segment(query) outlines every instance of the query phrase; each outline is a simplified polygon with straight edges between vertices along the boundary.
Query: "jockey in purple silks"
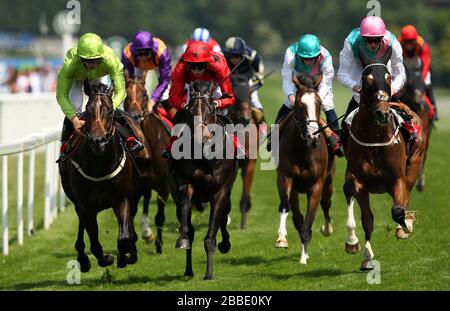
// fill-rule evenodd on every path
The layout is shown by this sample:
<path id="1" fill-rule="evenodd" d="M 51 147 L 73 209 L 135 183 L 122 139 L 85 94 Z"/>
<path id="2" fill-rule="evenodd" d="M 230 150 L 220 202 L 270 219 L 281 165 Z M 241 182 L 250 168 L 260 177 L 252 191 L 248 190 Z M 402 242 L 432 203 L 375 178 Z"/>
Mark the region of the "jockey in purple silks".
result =
<path id="1" fill-rule="evenodd" d="M 151 96 L 148 102 L 147 110 L 151 111 L 156 103 L 160 102 L 169 113 L 171 118 L 176 111 L 170 111 L 172 110 L 170 106 L 167 102 L 169 90 L 169 84 L 171 80 L 171 57 L 165 43 L 159 38 L 153 36 L 150 32 L 144 31 L 140 31 L 135 34 L 132 42 L 126 45 L 122 54 L 122 62 L 124 66 L 124 72 L 128 71 L 129 77 L 142 76 L 143 72 L 146 71 L 159 69 L 157 73 L 158 79 L 158 83 Z"/>

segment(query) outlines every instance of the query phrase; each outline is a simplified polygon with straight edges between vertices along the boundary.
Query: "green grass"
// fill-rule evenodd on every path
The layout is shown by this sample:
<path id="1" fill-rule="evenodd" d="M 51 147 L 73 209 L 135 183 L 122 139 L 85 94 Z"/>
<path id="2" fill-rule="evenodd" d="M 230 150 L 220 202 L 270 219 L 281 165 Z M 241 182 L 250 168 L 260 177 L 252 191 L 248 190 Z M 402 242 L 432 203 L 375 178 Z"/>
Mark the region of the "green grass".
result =
<path id="1" fill-rule="evenodd" d="M 67 262 L 77 257 L 73 246 L 76 238 L 77 220 L 72 205 L 60 214 L 48 232 L 40 228 L 33 237 L 25 237 L 24 247 L 17 246 L 15 239 L 15 167 L 11 164 L 9 173 L 11 177 L 9 218 L 11 225 L 10 234 L 12 242 L 9 256 L 0 256 L 0 288 L 10 290 L 172 290 L 180 291 L 195 290 L 414 290 L 450 290 L 449 232 L 448 185 L 450 171 L 447 164 L 448 152 L 449 118 L 439 120 L 438 130 L 433 133 L 427 166 L 427 185 L 424 193 L 413 192 L 411 198 L 411 209 L 419 211 L 414 234 L 408 241 L 397 241 L 394 236 L 394 224 L 390 217 L 391 199 L 386 195 L 371 195 L 372 210 L 375 216 L 375 227 L 372 242 L 375 258 L 381 262 L 381 285 L 368 285 L 365 274 L 358 271 L 362 255 L 347 255 L 344 250 L 346 214 L 346 206 L 342 189 L 345 160 L 338 160 L 331 213 L 335 233 L 326 239 L 318 232 L 324 217 L 319 209 L 313 228 L 313 237 L 309 252 L 310 259 L 307 266 L 299 264 L 299 238 L 289 215 L 288 230 L 289 250 L 275 249 L 279 219 L 277 194 L 274 171 L 257 171 L 252 194 L 253 206 L 248 218 L 248 226 L 244 232 L 239 229 L 240 215 L 238 204 L 242 184 L 239 176 L 233 191 L 230 231 L 232 247 L 230 253 L 224 255 L 217 251 L 214 257 L 214 281 L 203 281 L 206 257 L 203 246 L 203 239 L 206 233 L 209 211 L 193 213 L 193 222 L 196 229 L 196 236 L 193 245 L 193 265 L 195 276 L 191 279 L 184 279 L 185 252 L 173 249 L 178 236 L 174 205 L 171 200 L 166 209 L 163 255 L 156 254 L 154 245 L 138 241 L 139 262 L 120 270 L 114 265 L 106 269 L 97 267 L 95 258 L 91 255 L 92 268 L 90 272 L 82 274 L 81 285 L 71 286 L 66 284 Z M 260 91 L 268 121 L 272 123 L 283 98 L 279 77 L 271 77 Z M 107 210 L 99 215 L 100 240 L 105 250 L 115 252 L 116 247 L 117 225 L 112 210 Z M 343 113 L 351 94 L 336 83 L 335 98 L 338 116 Z M 35 222 L 42 223 L 42 190 L 36 190 L 38 206 L 35 213 Z M 360 222 L 359 208 L 355 207 L 357 234 L 362 242 L 364 238 Z M 42 184 L 43 172 L 41 167 L 37 182 Z M 301 206 L 304 213 L 305 197 L 301 196 Z M 151 218 L 155 215 L 155 205 L 152 201 Z M 140 210 L 135 225 L 139 228 Z"/>

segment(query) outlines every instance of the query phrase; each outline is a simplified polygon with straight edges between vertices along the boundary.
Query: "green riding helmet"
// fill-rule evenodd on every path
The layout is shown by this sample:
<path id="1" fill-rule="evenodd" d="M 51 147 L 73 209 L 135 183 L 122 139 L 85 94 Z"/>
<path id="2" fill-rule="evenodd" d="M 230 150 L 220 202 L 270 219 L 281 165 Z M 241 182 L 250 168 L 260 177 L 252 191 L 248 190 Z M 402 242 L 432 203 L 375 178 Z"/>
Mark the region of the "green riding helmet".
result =
<path id="1" fill-rule="evenodd" d="M 312 58 L 316 57 L 320 54 L 321 50 L 321 47 L 320 40 L 317 36 L 310 34 L 305 34 L 299 38 L 299 40 L 297 44 L 297 53 L 300 57 L 305 58 Z"/>
<path id="2" fill-rule="evenodd" d="M 86 59 L 94 59 L 101 58 L 104 53 L 104 46 L 101 38 L 97 35 L 93 33 L 86 33 L 80 37 L 77 48 L 77 53 L 81 58 Z"/>

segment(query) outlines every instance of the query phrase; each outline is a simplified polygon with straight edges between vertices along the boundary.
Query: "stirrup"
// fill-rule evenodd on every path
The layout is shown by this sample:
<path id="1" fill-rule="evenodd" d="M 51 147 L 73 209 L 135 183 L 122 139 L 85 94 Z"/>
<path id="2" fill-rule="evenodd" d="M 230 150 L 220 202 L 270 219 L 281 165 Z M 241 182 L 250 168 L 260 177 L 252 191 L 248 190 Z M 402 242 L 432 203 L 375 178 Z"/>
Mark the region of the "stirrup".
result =
<path id="1" fill-rule="evenodd" d="M 165 159 L 170 160 L 172 159 L 171 152 L 167 150 L 163 150 L 161 154 L 161 157 Z"/>
<path id="2" fill-rule="evenodd" d="M 135 139 L 132 146 L 130 151 L 133 152 L 137 152 L 143 150 L 145 147 L 141 142 L 136 139 Z"/>
<path id="3" fill-rule="evenodd" d="M 60 163 L 65 162 L 68 158 L 64 153 L 60 153 L 60 154 L 57 160 L 56 159 L 56 163 Z"/>

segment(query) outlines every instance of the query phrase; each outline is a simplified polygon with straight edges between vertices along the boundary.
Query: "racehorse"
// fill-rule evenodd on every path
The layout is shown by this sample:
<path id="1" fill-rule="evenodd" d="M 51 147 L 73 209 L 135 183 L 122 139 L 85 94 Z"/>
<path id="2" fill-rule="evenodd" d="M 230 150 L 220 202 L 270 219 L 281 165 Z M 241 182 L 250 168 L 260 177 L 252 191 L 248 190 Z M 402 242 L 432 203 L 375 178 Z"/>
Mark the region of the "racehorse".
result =
<path id="1" fill-rule="evenodd" d="M 256 161 L 256 157 L 252 154 L 258 152 L 259 138 L 255 120 L 252 115 L 251 98 L 251 91 L 247 77 L 235 74 L 231 76 L 232 85 L 236 100 L 230 111 L 230 117 L 235 125 L 241 124 L 245 128 L 240 128 L 239 136 L 245 139 L 245 145 L 244 146 L 250 156 L 238 161 L 243 183 L 242 195 L 240 200 L 241 220 L 240 228 L 244 229 L 246 225 L 246 220 L 247 214 L 251 208 L 251 191 Z"/>
<path id="2" fill-rule="evenodd" d="M 308 246 L 312 238 L 312 226 L 319 202 L 322 208 L 325 219 L 325 224 L 320 231 L 325 236 L 331 235 L 333 231 L 329 212 L 333 190 L 332 184 L 335 171 L 335 160 L 334 155 L 329 153 L 324 134 L 319 129 L 319 124 L 321 100 L 317 90 L 322 77 L 314 78 L 304 75 L 298 77 L 294 75 L 293 81 L 297 88 L 295 104 L 292 117 L 280 137 L 279 148 L 279 164 L 277 170 L 277 185 L 280 202 L 279 208 L 280 214 L 280 224 L 276 248 L 288 248 L 286 224 L 287 213 L 292 209 L 294 225 L 301 239 L 301 251 L 300 264 L 307 264 L 308 254 Z M 307 193 L 307 206 L 305 220 L 300 211 L 298 193 Z"/>
<path id="3" fill-rule="evenodd" d="M 134 228 L 134 219 L 137 209 L 138 197 L 135 186 L 138 179 L 125 145 L 119 136 L 113 118 L 114 112 L 111 98 L 114 87 L 108 88 L 103 84 L 91 87 L 86 79 L 84 86 L 85 93 L 89 96 L 84 117 L 86 122 L 77 148 L 70 156 L 68 160 L 59 163 L 59 167 L 63 189 L 68 197 L 73 203 L 79 219 L 78 236 L 75 247 L 78 253 L 78 260 L 82 273 L 90 270 L 91 265 L 88 257 L 85 253 L 84 230 L 88 233 L 91 244 L 91 252 L 97 258 L 99 266 L 104 267 L 111 265 L 114 261 L 113 255 L 104 253 L 98 238 L 97 214 L 102 210 L 112 207 L 119 223 L 119 231 L 117 241 L 118 254 L 117 265 L 120 269 L 128 264 L 134 264 L 137 260 L 137 250 L 135 245 L 137 238 Z"/>
<path id="4" fill-rule="evenodd" d="M 421 162 L 419 177 L 416 185 L 417 191 L 423 191 L 425 186 L 425 165 L 433 124 L 433 116 L 430 108 L 431 104 L 427 106 L 427 102 L 425 84 L 422 79 L 422 63 L 419 57 L 410 59 L 405 58 L 403 63 L 406 70 L 407 79 L 404 87 L 401 92 L 400 101 L 408 105 L 414 112 L 418 114 L 422 122 L 422 128 L 426 142 L 424 154 L 422 164 Z"/>
<path id="5" fill-rule="evenodd" d="M 231 190 L 237 174 L 238 164 L 234 157 L 227 157 L 224 153 L 231 141 L 230 136 L 223 133 L 223 126 L 216 125 L 222 118 L 217 115 L 212 97 L 214 83 L 203 81 L 196 81 L 190 84 L 190 97 L 186 110 L 177 112 L 176 120 L 183 120 L 185 130 L 180 139 L 188 142 L 182 146 L 183 152 L 197 148 L 211 142 L 212 132 L 208 126 L 215 125 L 214 130 L 222 134 L 222 139 L 216 141 L 215 152 L 221 152 L 221 157 L 208 157 L 203 153 L 199 156 L 192 157 L 192 153 L 185 157 L 172 160 L 169 169 L 169 178 L 172 195 L 176 202 L 177 208 L 177 215 L 180 225 L 180 235 L 176 242 L 176 249 L 186 249 L 186 264 L 184 276 L 193 277 L 192 262 L 192 245 L 194 238 L 194 228 L 191 222 L 191 214 L 194 205 L 198 210 L 202 207 L 201 203 L 209 202 L 211 207 L 207 234 L 204 240 L 204 246 L 207 257 L 206 271 L 204 279 L 213 279 L 213 256 L 216 246 L 216 237 L 219 227 L 222 235 L 222 240 L 218 245 L 219 252 L 226 253 L 230 250 L 231 246 L 227 229 L 227 216 L 231 209 Z"/>
<path id="6" fill-rule="evenodd" d="M 347 202 L 348 217 L 347 222 L 347 239 L 345 244 L 347 253 L 357 253 L 360 249 L 358 239 L 355 232 L 356 226 L 353 213 L 354 198 L 358 201 L 361 211 L 361 218 L 366 240 L 362 263 L 360 267 L 361 271 L 374 269 L 372 261 L 374 254 L 370 242 L 374 224 L 374 220 L 369 201 L 369 193 L 389 193 L 393 200 L 391 212 L 393 220 L 399 224 L 402 232 L 408 234 L 413 231 L 413 222 L 416 215 L 408 210 L 410 192 L 417 178 L 425 147 L 423 133 L 419 132 L 418 138 L 411 143 L 409 149 L 399 131 L 400 125 L 396 123 L 392 105 L 389 101 L 390 97 L 392 77 L 386 65 L 392 53 L 391 47 L 382 58 L 369 59 L 360 53 L 363 66 L 360 104 L 349 129 L 349 136 L 344 143 L 344 149 L 347 160 L 345 183 L 343 187 Z M 421 120 L 414 112 L 408 111 L 414 124 L 421 126 Z M 404 109 L 409 110 L 404 104 Z"/>
<path id="7" fill-rule="evenodd" d="M 152 112 L 147 111 L 147 104 L 148 98 L 145 86 L 145 75 L 142 77 L 135 77 L 131 80 L 126 70 L 125 74 L 126 82 L 127 97 L 124 103 L 124 108 L 140 125 L 150 149 L 151 158 L 140 164 L 144 177 L 141 179 L 139 187 L 143 187 L 142 191 L 144 198 L 143 207 L 144 207 L 141 220 L 142 236 L 144 240 L 151 241 L 154 237 L 148 221 L 148 212 L 152 189 L 158 193 L 157 202 L 158 209 L 155 218 L 155 223 L 157 227 L 157 234 L 155 244 L 157 253 L 161 254 L 163 242 L 162 231 L 165 220 L 165 215 L 164 211 L 169 192 L 168 179 L 168 163 L 160 155 L 170 138 L 170 133 L 157 111 L 155 106 Z"/>

